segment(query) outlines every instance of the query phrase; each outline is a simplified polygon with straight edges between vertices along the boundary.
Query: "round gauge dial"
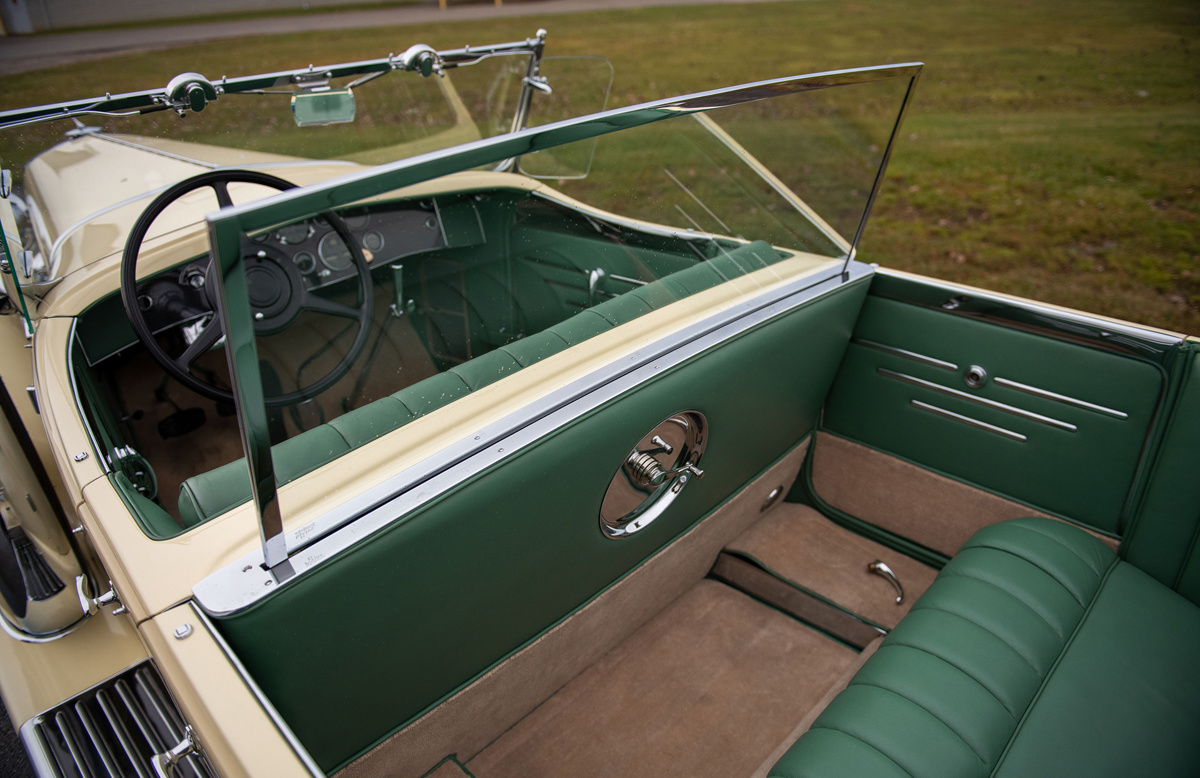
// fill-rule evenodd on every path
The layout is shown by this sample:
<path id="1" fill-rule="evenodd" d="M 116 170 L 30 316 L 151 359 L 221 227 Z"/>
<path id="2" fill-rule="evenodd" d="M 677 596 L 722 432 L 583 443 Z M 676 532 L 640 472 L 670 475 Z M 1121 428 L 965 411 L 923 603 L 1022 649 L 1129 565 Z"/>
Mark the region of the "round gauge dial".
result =
<path id="1" fill-rule="evenodd" d="M 302 274 L 306 275 L 315 272 L 317 265 L 316 258 L 309 252 L 303 251 L 295 254 L 292 259 L 293 262 Z"/>
<path id="2" fill-rule="evenodd" d="M 345 223 L 352 229 L 358 230 L 366 227 L 370 220 L 370 213 L 365 209 L 356 209 L 342 213 Z"/>
<path id="3" fill-rule="evenodd" d="M 313 233 L 314 229 L 312 224 L 307 221 L 297 223 L 280 228 L 276 231 L 275 236 L 278 241 L 286 245 L 297 245 L 310 237 Z"/>
<path id="4" fill-rule="evenodd" d="M 378 252 L 383 248 L 385 243 L 384 236 L 378 230 L 371 230 L 363 235 L 362 239 L 362 243 L 365 248 L 373 252 Z"/>
<path id="5" fill-rule="evenodd" d="M 317 249 L 321 260 L 330 270 L 339 271 L 349 268 L 353 261 L 352 254 L 340 236 L 335 232 L 329 232 L 321 240 Z"/>

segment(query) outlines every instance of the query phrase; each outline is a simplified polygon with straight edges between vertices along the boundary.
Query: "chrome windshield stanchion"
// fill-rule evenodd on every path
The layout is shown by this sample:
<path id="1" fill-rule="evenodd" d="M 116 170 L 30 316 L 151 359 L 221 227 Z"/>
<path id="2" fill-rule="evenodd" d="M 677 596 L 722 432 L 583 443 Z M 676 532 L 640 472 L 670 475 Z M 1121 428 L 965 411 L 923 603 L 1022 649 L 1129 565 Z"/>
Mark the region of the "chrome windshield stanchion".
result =
<path id="1" fill-rule="evenodd" d="M 259 521 L 265 566 L 279 583 L 294 574 L 288 560 L 281 513 L 278 500 L 268 421 L 243 255 L 241 231 L 236 222 L 215 221 L 209 217 L 210 240 L 217 269 L 219 313 L 223 320 L 230 377 L 242 442 L 250 479 L 252 499 Z M 221 201 L 222 208 L 231 203 Z"/>

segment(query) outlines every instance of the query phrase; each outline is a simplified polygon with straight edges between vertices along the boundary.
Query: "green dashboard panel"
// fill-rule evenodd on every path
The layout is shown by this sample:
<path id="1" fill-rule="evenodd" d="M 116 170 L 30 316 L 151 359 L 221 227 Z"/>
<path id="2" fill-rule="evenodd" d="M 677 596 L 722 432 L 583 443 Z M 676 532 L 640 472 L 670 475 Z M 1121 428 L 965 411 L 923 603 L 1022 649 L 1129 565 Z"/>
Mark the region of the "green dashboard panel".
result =
<path id="1" fill-rule="evenodd" d="M 866 303 L 828 402 L 824 423 L 830 431 L 967 482 L 1114 534 L 1121 533 L 1123 512 L 1144 443 L 1158 407 L 1163 383 L 1161 369 L 1139 359 L 871 295 Z M 1004 380 L 1070 397 L 1125 414 L 1125 418 L 1034 394 L 1003 384 Z M 982 367 L 988 377 L 980 388 L 971 388 L 964 379 L 971 366 Z M 913 359 L 914 354 L 949 363 L 953 370 Z M 1016 435 L 1005 435 L 964 422 L 964 417 Z M 1034 414 L 1043 419 L 1014 414 L 1013 409 Z"/>
<path id="2" fill-rule="evenodd" d="M 555 624 L 650 556 L 737 490 L 813 428 L 866 292 L 866 283 L 849 284 L 704 352 L 546 436 L 245 611 L 218 620 L 219 627 L 249 671 L 321 767 L 332 773 Z M 711 424 L 702 480 L 695 480 L 654 524 L 625 540 L 605 538 L 597 523 L 601 500 L 614 473 L 639 439 L 667 416 L 684 409 L 701 410 Z"/>

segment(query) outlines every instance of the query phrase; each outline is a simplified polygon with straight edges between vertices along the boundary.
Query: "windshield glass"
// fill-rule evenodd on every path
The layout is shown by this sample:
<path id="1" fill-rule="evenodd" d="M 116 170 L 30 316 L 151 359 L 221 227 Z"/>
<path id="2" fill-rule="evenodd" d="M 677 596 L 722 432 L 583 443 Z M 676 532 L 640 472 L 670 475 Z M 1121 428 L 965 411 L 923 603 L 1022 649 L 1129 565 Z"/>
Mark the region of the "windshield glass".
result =
<path id="1" fill-rule="evenodd" d="M 272 446 L 305 444 L 310 452 L 334 429 L 348 450 L 530 369 L 552 385 L 557 355 L 591 341 L 618 342 L 609 334 L 651 316 L 659 333 L 787 284 L 837 277 L 850 261 L 918 66 L 900 66 L 782 80 L 619 110 L 549 125 L 400 163 L 209 216 L 214 246 L 219 253 L 229 338 L 242 427 L 249 460 L 272 468 Z M 317 259 L 345 283 L 321 285 L 303 310 L 325 320 L 320 348 L 294 349 L 295 332 L 250 326 L 257 314 L 255 242 L 293 230 L 317 242 Z M 395 338 L 418 344 L 416 361 L 400 358 L 401 375 L 387 371 L 380 383 L 360 380 L 326 398 L 320 376 L 338 375 L 346 359 L 375 358 L 378 343 L 402 351 Z M 318 210 L 332 201 L 347 205 L 350 239 Z M 580 156 L 592 160 L 587 176 L 552 174 Z M 270 402 L 289 395 L 305 398 L 280 419 Z M 380 323 L 374 347 L 361 338 L 368 315 Z M 267 354 L 290 355 L 283 371 L 268 364 Z M 425 232 L 390 226 L 423 223 Z M 766 168 L 777 161 L 781 175 Z"/>
<path id="2" fill-rule="evenodd" d="M 442 53 L 417 46 L 399 57 L 256 76 L 208 78 L 196 73 L 178 75 L 163 89 L 84 99 L 36 109 L 12 109 L 0 113 L 0 164 L 13 173 L 14 209 L 29 276 L 23 280 L 34 287 L 49 284 L 120 249 L 118 242 L 85 240 L 77 233 L 106 226 L 115 234 L 132 221 L 155 195 L 174 182 L 213 168 L 275 169 L 293 183 L 304 184 L 342 174 L 357 167 L 382 164 L 511 131 L 521 123 L 521 107 L 528 91 L 523 80 L 540 62 L 543 39 Z"/>
<path id="3" fill-rule="evenodd" d="M 607 63 L 576 61 L 530 76 L 530 52 L 488 58 L 439 78 L 397 71 L 355 86 L 353 104 L 339 87 L 282 95 L 224 94 L 200 110 L 160 110 L 136 117 L 77 116 L 90 126 L 57 140 L 69 120 L 18 126 L 23 136 L 43 133 L 53 145 L 26 165 L 21 186 L 28 222 L 54 275 L 30 286 L 58 316 L 74 317 L 70 357 L 80 406 L 113 483 L 150 537 L 171 537 L 252 501 L 260 510 L 290 484 L 377 440 L 388 445 L 442 418 L 475 425 L 502 412 L 496 398 L 529 402 L 616 358 L 623 348 L 694 327 L 780 293 L 839 279 L 850 261 L 919 65 L 893 66 L 782 79 L 588 115 L 612 78 Z M 175 137 L 128 132 L 125 121 L 178 130 Z M 223 109 L 236 116 L 218 132 L 205 125 Z M 592 73 L 583 92 L 571 91 L 571 72 Z M 264 92 L 278 74 L 243 83 Z M 152 94 L 119 99 L 155 105 Z M 180 100 L 199 82 L 184 80 Z M 236 115 L 243 105 L 265 113 Z M 371 460 L 386 468 L 397 456 Z"/>

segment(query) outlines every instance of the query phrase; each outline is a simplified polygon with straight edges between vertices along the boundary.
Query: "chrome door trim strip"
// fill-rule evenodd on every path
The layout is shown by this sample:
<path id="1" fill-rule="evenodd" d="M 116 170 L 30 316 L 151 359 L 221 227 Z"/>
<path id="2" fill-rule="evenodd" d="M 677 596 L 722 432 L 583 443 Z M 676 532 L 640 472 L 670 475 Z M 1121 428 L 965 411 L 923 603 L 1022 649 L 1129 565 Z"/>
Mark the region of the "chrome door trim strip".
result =
<path id="1" fill-rule="evenodd" d="M 994 377 L 993 382 L 998 385 L 1026 393 L 1035 396 L 1059 402 L 1124 420 L 1129 418 L 1128 413 L 1092 403 L 1072 397 L 1000 377 Z"/>
<path id="2" fill-rule="evenodd" d="M 909 403 L 914 407 L 948 419 L 954 420 L 985 431 L 991 432 L 1016 441 L 1023 442 L 1027 440 L 1026 435 L 1000 427 L 929 404 L 913 399 Z"/>
<path id="3" fill-rule="evenodd" d="M 1076 425 L 982 397 L 884 368 L 880 367 L 876 369 L 878 374 L 950 396 L 962 399 L 996 410 L 1053 427 L 1073 432 L 1079 429 Z"/>
<path id="4" fill-rule="evenodd" d="M 279 581 L 264 567 L 263 550 L 258 548 L 196 583 L 192 588 L 196 603 L 210 615 L 223 616 L 246 608 L 282 586 L 286 586 L 353 545 L 410 514 L 466 480 L 540 440 L 551 431 L 565 425 L 649 379 L 752 328 L 826 294 L 872 276 L 874 269 L 856 261 L 845 275 L 839 263 L 820 276 L 800 278 L 778 289 L 716 314 L 692 326 L 670 334 L 650 346 L 599 369 L 492 424 L 446 447 L 440 452 L 352 498 L 334 510 L 286 534 L 286 546 L 294 575 Z"/>
<path id="5" fill-rule="evenodd" d="M 188 606 L 211 636 L 244 683 L 294 751 L 301 762 L 313 778 L 325 778 L 326 774 L 322 771 L 277 710 L 251 676 L 236 654 L 215 627 L 202 607 L 196 607 L 195 602 L 187 602 Z"/>
<path id="6" fill-rule="evenodd" d="M 930 366 L 950 371 L 957 372 L 959 365 L 918 353 L 863 338 L 853 337 L 850 341 L 873 349 L 905 358 Z"/>

